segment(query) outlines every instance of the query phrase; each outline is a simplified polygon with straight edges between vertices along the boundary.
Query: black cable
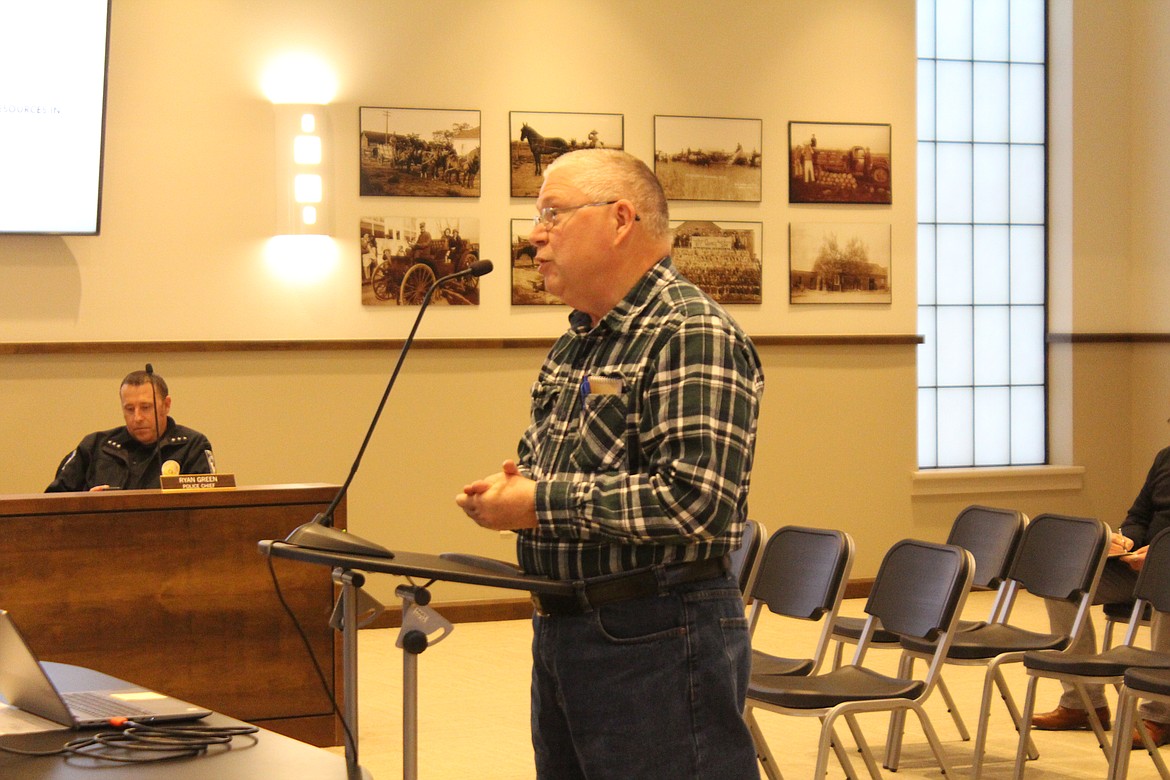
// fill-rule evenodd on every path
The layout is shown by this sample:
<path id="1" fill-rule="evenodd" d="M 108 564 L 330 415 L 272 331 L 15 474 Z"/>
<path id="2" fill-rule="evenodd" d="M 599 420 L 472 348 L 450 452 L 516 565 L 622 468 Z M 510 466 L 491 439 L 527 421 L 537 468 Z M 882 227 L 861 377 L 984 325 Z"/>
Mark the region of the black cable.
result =
<path id="1" fill-rule="evenodd" d="M 336 699 L 328 683 L 322 668 L 314 652 L 310 641 L 299 621 L 284 597 L 275 571 L 271 554 L 266 555 L 269 573 L 272 580 L 276 596 L 300 637 L 322 688 L 331 705 L 333 714 L 341 721 L 346 742 L 346 747 L 350 755 L 356 754 L 356 741 L 345 716 L 341 712 Z"/>
<path id="2" fill-rule="evenodd" d="M 59 755 L 66 757 L 79 757 L 119 763 L 149 763 L 198 756 L 206 753 L 210 746 L 230 744 L 236 736 L 251 736 L 259 732 L 258 726 L 211 727 L 199 724 L 187 726 L 181 725 L 161 726 L 149 723 L 139 723 L 131 720 L 111 719 L 111 725 L 119 728 L 115 731 L 99 731 L 72 739 L 60 748 L 49 751 L 31 751 L 0 745 L 0 751 L 28 757 L 45 757 Z"/>

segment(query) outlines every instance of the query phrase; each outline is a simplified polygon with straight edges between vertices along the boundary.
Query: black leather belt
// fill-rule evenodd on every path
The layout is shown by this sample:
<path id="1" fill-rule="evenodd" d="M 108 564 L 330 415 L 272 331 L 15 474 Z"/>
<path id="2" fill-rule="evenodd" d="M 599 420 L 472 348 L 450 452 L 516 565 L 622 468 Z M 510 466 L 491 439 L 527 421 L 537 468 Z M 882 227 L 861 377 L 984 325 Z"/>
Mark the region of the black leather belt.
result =
<path id="1" fill-rule="evenodd" d="M 591 579 L 576 583 L 574 595 L 532 594 L 532 600 L 538 614 L 542 616 L 567 616 L 583 614 L 601 606 L 639 598 L 645 598 L 669 591 L 676 586 L 720 577 L 728 570 L 729 562 L 726 556 L 718 558 L 653 567 L 634 572 Z"/>

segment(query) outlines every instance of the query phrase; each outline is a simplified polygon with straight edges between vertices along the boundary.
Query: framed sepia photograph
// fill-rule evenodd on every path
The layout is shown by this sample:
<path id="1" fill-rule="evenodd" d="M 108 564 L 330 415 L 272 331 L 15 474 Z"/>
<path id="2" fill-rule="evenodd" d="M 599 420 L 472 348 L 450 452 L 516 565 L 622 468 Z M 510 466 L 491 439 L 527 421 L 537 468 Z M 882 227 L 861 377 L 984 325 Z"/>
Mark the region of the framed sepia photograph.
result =
<path id="1" fill-rule="evenodd" d="M 760 202 L 762 190 L 762 119 L 747 119 L 656 115 L 654 121 L 655 173 L 670 200 L 694 200 Z"/>
<path id="2" fill-rule="evenodd" d="M 891 161 L 891 126 L 887 124 L 789 122 L 789 203 L 837 203 L 892 204 Z"/>
<path id="3" fill-rule="evenodd" d="M 510 197 L 537 197 L 543 180 L 543 168 L 558 156 L 577 149 L 602 147 L 624 149 L 624 116 L 620 114 L 604 114 L 512 111 L 510 115 Z"/>
<path id="4" fill-rule="evenodd" d="M 367 196 L 480 197 L 480 112 L 476 110 L 461 110 L 361 107 L 359 119 L 360 130 L 359 149 L 360 195 Z"/>
<path id="5" fill-rule="evenodd" d="M 790 223 L 790 303 L 796 304 L 853 303 L 890 303 L 892 299 L 891 274 L 891 225 L 887 223 Z"/>
<path id="6" fill-rule="evenodd" d="M 671 220 L 673 239 L 671 258 L 680 273 L 695 284 L 714 300 L 722 304 L 758 304 L 762 302 L 762 222 L 752 222 L 688 220 L 684 221 Z"/>
<path id="7" fill-rule="evenodd" d="M 511 240 L 511 301 L 513 306 L 558 305 L 564 304 L 559 298 L 544 289 L 543 278 L 540 274 L 535 256 L 537 249 L 527 240 L 533 228 L 533 219 L 512 219 L 510 228 Z"/>
<path id="8" fill-rule="evenodd" d="M 381 216 L 360 218 L 361 274 L 361 297 L 363 305 L 387 305 L 420 306 L 427 290 L 437 278 L 463 270 L 479 259 L 480 232 L 478 218 Z M 479 278 L 467 277 L 444 284 L 432 295 L 432 305 L 479 305 Z"/>

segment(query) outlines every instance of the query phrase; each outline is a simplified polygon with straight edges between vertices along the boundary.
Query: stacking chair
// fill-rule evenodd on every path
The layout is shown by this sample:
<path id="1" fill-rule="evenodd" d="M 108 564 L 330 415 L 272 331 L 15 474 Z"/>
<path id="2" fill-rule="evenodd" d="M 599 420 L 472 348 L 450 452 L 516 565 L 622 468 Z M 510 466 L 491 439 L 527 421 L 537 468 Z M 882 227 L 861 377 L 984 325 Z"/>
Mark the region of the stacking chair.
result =
<path id="1" fill-rule="evenodd" d="M 1102 650 L 1108 650 L 1112 645 L 1114 629 L 1117 624 L 1126 624 L 1131 617 L 1133 602 L 1117 602 L 1103 604 L 1103 612 L 1105 623 L 1102 641 Z M 1142 617 L 1142 623 L 1148 625 L 1152 617 L 1151 611 L 1148 606 Z"/>
<path id="2" fill-rule="evenodd" d="M 789 675 L 801 676 L 817 673 L 827 651 L 832 626 L 844 594 L 852 564 L 854 547 L 851 537 L 845 532 L 826 529 L 785 526 L 776 531 L 768 541 L 760 557 L 760 563 L 749 593 L 751 604 L 749 624 L 753 638 L 764 612 L 786 618 L 822 622 L 822 630 L 809 658 L 794 658 L 772 655 L 752 647 L 752 680 L 760 680 Z M 765 771 L 775 780 L 779 778 L 775 762 L 749 708 L 744 715 Z"/>
<path id="3" fill-rule="evenodd" d="M 974 560 L 970 553 L 958 547 L 904 539 L 893 546 L 883 560 L 865 606 L 867 618 L 851 664 L 811 677 L 752 674 L 745 713 L 769 778 L 781 777 L 755 723 L 753 710 L 761 708 L 788 715 L 814 717 L 822 721 L 814 778 L 823 778 L 827 769 L 828 751 L 832 746 L 849 776 L 854 776 L 850 762 L 834 732 L 837 718 L 844 718 L 857 742 L 872 777 L 879 777 L 877 765 L 855 719 L 858 712 L 912 710 L 916 713 L 938 762 L 949 778 L 954 776 L 944 755 L 936 733 L 921 705 L 933 689 L 974 575 Z M 873 634 L 879 623 L 900 636 L 917 638 L 934 643 L 935 652 L 923 680 L 883 675 L 863 665 Z M 766 569 L 761 570 L 760 582 L 765 582 Z"/>
<path id="4" fill-rule="evenodd" d="M 1026 527 L 1018 551 L 1007 577 L 1007 584 L 998 613 L 988 624 L 957 632 L 946 657 L 946 663 L 986 667 L 974 750 L 972 776 L 979 779 L 983 766 L 993 687 L 998 689 L 1016 728 L 1020 728 L 1020 714 L 1002 673 L 1002 664 L 1021 662 L 1025 652 L 1048 649 L 1063 650 L 1078 636 L 1089 616 L 1089 608 L 1108 550 L 1109 528 L 1099 520 L 1050 514 L 1036 516 Z M 1078 609 L 1070 636 L 1032 631 L 1009 623 L 1012 607 L 1021 588 L 1036 596 L 1067 601 L 1076 604 Z M 936 642 L 903 636 L 904 664 L 914 657 L 934 658 Z M 887 767 L 897 769 L 901 738 L 900 723 L 891 732 L 887 750 Z M 1027 739 L 1028 757 L 1038 757 L 1032 741 Z"/>
<path id="5" fill-rule="evenodd" d="M 1117 719 L 1115 723 L 1115 736 L 1110 759 L 1109 780 L 1123 780 L 1127 776 L 1131 750 L 1130 740 L 1119 737 L 1130 734 L 1136 722 L 1135 712 L 1138 699 L 1145 698 L 1170 703 L 1170 669 L 1131 668 L 1125 672 L 1119 697 Z M 1162 780 L 1170 780 L 1170 772 L 1144 726 L 1138 725 L 1139 731 L 1147 752 L 1149 753 Z"/>
<path id="6" fill-rule="evenodd" d="M 1075 654 L 1053 650 L 1028 652 L 1023 655 L 1023 664 L 1029 677 L 1013 778 L 1023 777 L 1025 749 L 1031 727 L 1037 684 L 1042 677 L 1070 682 L 1074 685 L 1087 712 L 1090 724 L 1104 753 L 1110 755 L 1109 743 L 1085 689 L 1090 684 L 1121 686 L 1126 671 L 1132 667 L 1170 669 L 1170 654 L 1156 652 L 1135 646 L 1135 638 L 1150 605 L 1160 613 L 1170 612 L 1170 530 L 1158 534 L 1150 544 L 1146 559 L 1135 585 L 1135 597 L 1127 629 L 1122 644 L 1099 653 Z M 1119 727 L 1114 733 L 1114 739 L 1128 751 L 1130 747 L 1130 731 Z"/>
<path id="7" fill-rule="evenodd" d="M 766 538 L 766 527 L 757 521 L 748 518 L 745 524 L 741 545 L 730 554 L 731 572 L 737 579 L 741 591 L 746 597 L 749 592 L 749 588 L 757 570 L 764 539 Z"/>
<path id="8" fill-rule="evenodd" d="M 1027 520 L 1024 514 L 1016 510 L 972 505 L 964 509 L 955 517 L 946 543 L 963 547 L 973 554 L 976 567 L 973 584 L 977 587 L 997 590 L 987 622 L 994 620 L 1002 600 L 1005 577 L 1014 557 Z M 864 618 L 844 616 L 837 618 L 832 637 L 836 643 L 834 667 L 841 666 L 844 644 L 856 643 L 865 622 Z M 944 681 L 941 677 L 938 681 L 939 691 L 963 740 L 969 740 L 969 733 Z M 901 650 L 900 638 L 883 627 L 877 627 L 871 642 L 871 648 L 883 647 Z M 958 630 L 966 630 L 985 623 L 962 621 Z"/>
<path id="9" fill-rule="evenodd" d="M 749 630 L 754 634 L 765 608 L 771 613 L 788 618 L 822 622 L 822 632 L 809 658 L 783 658 L 752 649 L 752 675 L 807 675 L 816 673 L 826 653 L 834 619 L 843 597 L 853 558 L 854 546 L 852 538 L 845 532 L 827 529 L 785 526 L 775 532 L 765 546 L 756 577 L 749 592 L 750 602 Z"/>

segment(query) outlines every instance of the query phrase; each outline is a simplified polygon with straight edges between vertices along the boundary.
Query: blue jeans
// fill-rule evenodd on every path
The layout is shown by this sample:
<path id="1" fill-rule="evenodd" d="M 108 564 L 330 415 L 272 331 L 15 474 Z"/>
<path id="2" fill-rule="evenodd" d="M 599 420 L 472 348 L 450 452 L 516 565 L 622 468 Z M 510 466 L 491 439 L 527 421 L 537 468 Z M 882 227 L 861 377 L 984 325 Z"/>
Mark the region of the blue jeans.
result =
<path id="1" fill-rule="evenodd" d="M 741 593 L 731 577 L 680 586 L 660 595 L 603 606 L 579 616 L 534 617 L 532 699 L 531 716 L 537 775 L 542 780 L 632 780 L 735 780 L 759 777 L 754 746 L 742 716 L 750 670 L 750 644 Z"/>

